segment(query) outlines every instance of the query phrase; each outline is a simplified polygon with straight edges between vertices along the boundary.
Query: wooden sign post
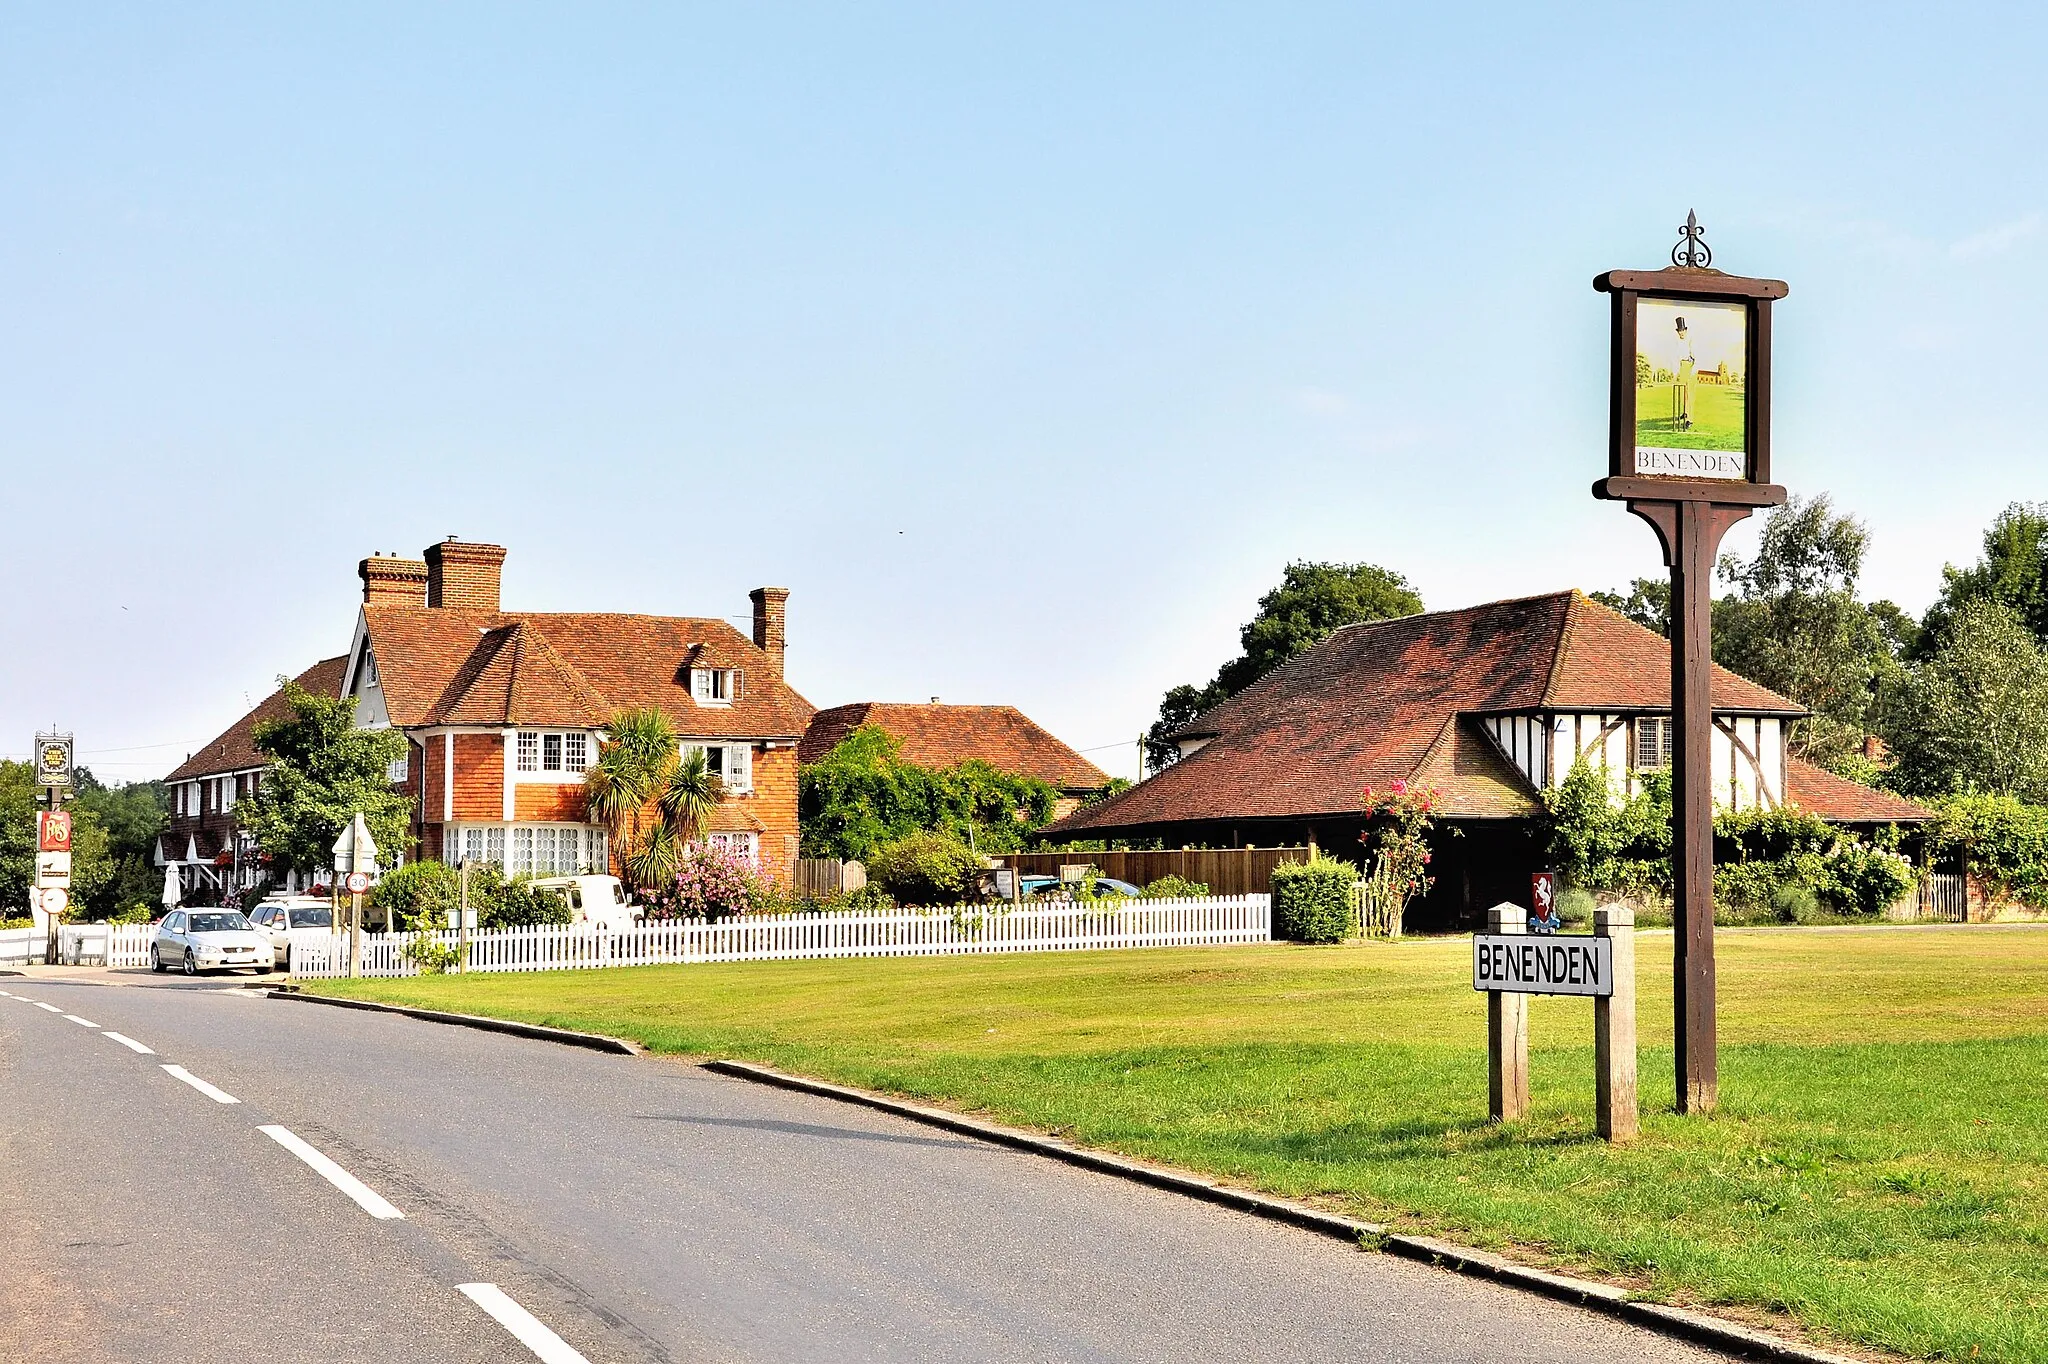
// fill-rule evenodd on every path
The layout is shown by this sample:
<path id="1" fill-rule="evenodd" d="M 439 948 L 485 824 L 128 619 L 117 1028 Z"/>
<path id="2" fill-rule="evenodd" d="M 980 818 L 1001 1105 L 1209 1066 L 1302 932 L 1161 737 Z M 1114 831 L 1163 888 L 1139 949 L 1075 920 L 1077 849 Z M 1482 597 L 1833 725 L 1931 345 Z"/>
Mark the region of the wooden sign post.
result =
<path id="1" fill-rule="evenodd" d="M 1712 874 L 1711 732 L 1711 578 L 1722 535 L 1758 508 L 1783 504 L 1786 490 L 1770 482 L 1771 303 L 1789 292 L 1783 281 L 1732 276 L 1714 269 L 1697 220 L 1690 213 L 1668 270 L 1607 272 L 1593 282 L 1612 299 L 1610 402 L 1610 474 L 1592 487 L 1596 498 L 1621 501 L 1656 530 L 1671 577 L 1671 693 L 1675 735 L 1673 780 L 1676 1099 L 1680 1113 L 1711 1112 L 1718 1098 Z"/>
<path id="2" fill-rule="evenodd" d="M 1491 1120 L 1506 1123 L 1528 1114 L 1528 1001 L 1531 994 L 1586 995 L 1594 1000 L 1596 1068 L 1596 1128 L 1603 1138 L 1618 1143 L 1634 1139 L 1638 1132 L 1633 916 L 1627 908 L 1596 909 L 1593 936 L 1528 932 L 1528 910 L 1505 902 L 1487 912 L 1488 932 L 1474 936 L 1474 988 L 1488 995 L 1489 1109 Z"/>

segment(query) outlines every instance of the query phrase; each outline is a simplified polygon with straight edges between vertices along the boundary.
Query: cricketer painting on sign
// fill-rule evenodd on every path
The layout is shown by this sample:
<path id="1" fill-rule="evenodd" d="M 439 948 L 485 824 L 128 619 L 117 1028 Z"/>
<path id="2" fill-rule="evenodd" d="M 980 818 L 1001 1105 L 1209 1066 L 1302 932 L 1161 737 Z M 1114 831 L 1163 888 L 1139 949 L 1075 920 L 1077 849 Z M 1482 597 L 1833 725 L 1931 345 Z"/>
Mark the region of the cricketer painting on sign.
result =
<path id="1" fill-rule="evenodd" d="M 1638 302 L 1636 322 L 1635 475 L 1731 479 L 1747 478 L 1747 309 L 1743 304 L 1644 298 Z"/>

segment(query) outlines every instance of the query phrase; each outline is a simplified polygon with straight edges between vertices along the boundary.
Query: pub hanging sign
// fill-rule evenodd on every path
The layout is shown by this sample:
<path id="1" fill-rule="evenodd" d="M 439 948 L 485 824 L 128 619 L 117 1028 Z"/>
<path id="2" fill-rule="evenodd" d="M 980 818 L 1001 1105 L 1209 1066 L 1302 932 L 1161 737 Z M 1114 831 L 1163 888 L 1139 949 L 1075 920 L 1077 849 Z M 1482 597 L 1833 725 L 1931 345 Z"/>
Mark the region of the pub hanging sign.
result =
<path id="1" fill-rule="evenodd" d="M 1611 296 L 1610 477 L 1595 486 L 1597 495 L 1615 498 L 1686 497 L 1683 485 L 1695 485 L 1694 496 L 1721 497 L 1732 484 L 1770 485 L 1771 303 L 1788 293 L 1783 281 L 1731 276 L 1709 267 L 1711 256 L 1695 218 L 1690 213 L 1669 269 L 1650 271 L 1614 270 L 1596 277 L 1594 288 Z"/>

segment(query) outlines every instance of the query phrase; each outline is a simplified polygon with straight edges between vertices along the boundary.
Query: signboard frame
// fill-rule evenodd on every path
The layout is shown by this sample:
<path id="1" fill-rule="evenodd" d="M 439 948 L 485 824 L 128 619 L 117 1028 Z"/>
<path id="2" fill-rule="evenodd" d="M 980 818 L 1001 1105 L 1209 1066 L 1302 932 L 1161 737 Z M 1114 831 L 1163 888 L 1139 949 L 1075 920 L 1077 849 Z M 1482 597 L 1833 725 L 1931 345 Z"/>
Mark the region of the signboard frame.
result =
<path id="1" fill-rule="evenodd" d="M 1616 989 L 1612 941 L 1608 937 L 1580 934 L 1477 934 L 1473 935 L 1473 989 L 1480 993 L 1538 994 L 1598 998 L 1611 997 Z M 1519 957 L 1535 970 L 1511 983 L 1495 968 Z M 1546 977 L 1541 985 L 1529 981 L 1530 973 Z M 1590 956 L 1591 970 L 1580 969 Z"/>
<path id="2" fill-rule="evenodd" d="M 1676 267 L 1658 271 L 1612 270 L 1595 277 L 1594 288 L 1611 297 L 1610 469 L 1608 478 L 1595 484 L 1595 495 L 1606 499 L 1655 498 L 1750 502 L 1754 494 L 1747 491 L 1770 486 L 1771 340 L 1771 303 L 1789 292 L 1783 281 L 1727 275 L 1712 269 Z M 1745 473 L 1743 479 L 1696 479 L 1636 473 L 1638 387 L 1635 360 L 1638 350 L 1639 305 L 1645 300 L 1743 305 L 1745 312 Z M 1781 494 L 1756 504 L 1772 506 Z"/>
<path id="3" fill-rule="evenodd" d="M 35 784 L 40 787 L 69 789 L 73 784 L 73 772 L 75 765 L 75 738 L 71 733 L 38 733 L 35 737 L 35 747 L 32 757 L 35 773 Z"/>

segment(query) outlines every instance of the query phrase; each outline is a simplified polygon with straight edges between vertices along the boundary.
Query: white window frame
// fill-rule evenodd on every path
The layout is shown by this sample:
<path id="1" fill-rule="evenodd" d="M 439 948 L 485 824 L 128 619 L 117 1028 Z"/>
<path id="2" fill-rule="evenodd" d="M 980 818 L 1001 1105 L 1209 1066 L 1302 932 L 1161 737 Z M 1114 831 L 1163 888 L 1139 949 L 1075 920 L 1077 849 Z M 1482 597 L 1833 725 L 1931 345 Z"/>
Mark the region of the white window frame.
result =
<path id="1" fill-rule="evenodd" d="M 728 707 L 732 705 L 736 688 L 737 670 L 717 668 L 691 668 L 691 696 L 695 704 L 713 707 Z"/>
<path id="2" fill-rule="evenodd" d="M 759 867 L 759 836 L 751 831 L 722 831 L 708 834 L 705 839 L 706 846 L 735 857 L 753 867 Z"/>
<path id="3" fill-rule="evenodd" d="M 444 832 L 444 861 L 452 848 L 455 857 L 496 862 L 508 876 L 528 875 L 549 876 L 610 873 L 607 839 L 603 826 L 545 821 L 524 821 L 512 823 L 449 825 Z"/>
<path id="4" fill-rule="evenodd" d="M 1673 765 L 1675 738 L 1673 716 L 1642 715 L 1637 717 L 1631 738 L 1630 767 L 1637 771 L 1657 771 L 1669 768 Z M 1662 762 L 1644 762 L 1646 740 L 1660 749 Z"/>
<path id="5" fill-rule="evenodd" d="M 686 758 L 694 751 L 705 751 L 708 765 L 712 765 L 724 784 L 725 793 L 731 795 L 752 794 L 752 741 L 733 743 L 716 743 L 684 739 L 680 745 L 679 756 Z M 715 750 L 720 755 L 714 760 L 710 755 Z"/>
<path id="6" fill-rule="evenodd" d="M 409 749 L 408 753 L 393 760 L 387 767 L 387 781 L 393 785 L 403 785 L 409 778 Z"/>
<path id="7" fill-rule="evenodd" d="M 582 783 L 596 749 L 587 730 L 517 730 L 513 743 L 513 780 L 518 783 L 568 784 Z M 554 741 L 559 766 L 551 769 L 546 764 L 550 739 Z M 583 766 L 576 766 L 571 758 L 580 753 Z"/>

